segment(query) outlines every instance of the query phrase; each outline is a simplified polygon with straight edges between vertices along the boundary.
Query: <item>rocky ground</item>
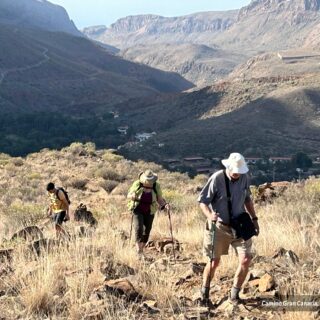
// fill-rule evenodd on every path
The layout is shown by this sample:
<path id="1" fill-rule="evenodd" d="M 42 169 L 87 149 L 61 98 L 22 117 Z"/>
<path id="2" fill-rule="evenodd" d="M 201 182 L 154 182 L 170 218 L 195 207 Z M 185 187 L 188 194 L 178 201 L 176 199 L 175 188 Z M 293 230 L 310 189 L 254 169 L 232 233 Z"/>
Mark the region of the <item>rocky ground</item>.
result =
<path id="1" fill-rule="evenodd" d="M 267 302 L 305 295 L 319 297 L 320 270 L 319 265 L 319 226 L 318 201 L 320 192 L 318 179 L 311 179 L 300 185 L 289 184 L 260 186 L 254 193 L 261 229 L 259 237 L 254 239 L 254 258 L 247 278 L 240 295 L 244 302 L 236 306 L 227 301 L 237 263 L 237 259 L 233 251 L 223 259 L 211 288 L 211 308 L 206 308 L 199 306 L 199 291 L 204 263 L 201 252 L 204 219 L 199 212 L 196 201 L 197 191 L 204 182 L 205 176 L 191 180 L 182 175 L 167 172 L 154 164 L 133 163 L 106 151 L 95 151 L 91 145 L 75 144 L 61 151 L 44 150 L 40 153 L 31 155 L 24 159 L 1 156 L 0 170 L 1 178 L 1 232 L 2 238 L 0 254 L 0 320 L 27 319 L 219 319 L 319 319 L 319 309 L 301 311 L 279 308 L 266 308 Z M 165 196 L 172 205 L 173 242 L 170 233 L 167 213 L 160 213 L 156 216 L 150 242 L 145 252 L 145 259 L 139 260 L 135 253 L 133 238 L 130 242 L 130 215 L 125 209 L 125 195 L 129 181 L 136 176 L 135 171 L 148 165 L 160 174 Z M 66 184 L 72 201 L 73 219 L 65 224 L 70 237 L 57 240 L 50 219 L 44 216 L 41 199 L 45 197 L 45 193 L 39 189 L 48 179 Z M 55 163 L 63 163 L 63 168 L 58 172 Z M 114 181 L 113 188 L 108 188 L 110 181 Z M 113 170 L 101 172 L 102 168 Z"/>

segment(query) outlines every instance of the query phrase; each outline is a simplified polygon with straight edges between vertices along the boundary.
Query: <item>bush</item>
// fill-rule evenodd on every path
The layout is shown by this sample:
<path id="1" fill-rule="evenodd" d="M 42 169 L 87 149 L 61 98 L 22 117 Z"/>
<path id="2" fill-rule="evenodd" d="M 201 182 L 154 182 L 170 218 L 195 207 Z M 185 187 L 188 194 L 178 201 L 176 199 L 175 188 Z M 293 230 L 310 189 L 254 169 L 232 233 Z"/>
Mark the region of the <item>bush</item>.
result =
<path id="1" fill-rule="evenodd" d="M 88 180 L 86 179 L 75 178 L 70 180 L 70 184 L 73 188 L 81 190 L 85 190 L 86 189 L 86 185 L 88 182 Z"/>
<path id="2" fill-rule="evenodd" d="M 124 180 L 124 177 L 120 175 L 115 171 L 111 169 L 107 168 L 100 168 L 95 171 L 93 175 L 94 175 L 95 178 L 102 178 L 106 180 L 112 180 L 120 182 Z"/>
<path id="3" fill-rule="evenodd" d="M 12 158 L 11 160 L 11 163 L 18 167 L 22 166 L 24 164 L 24 160 L 20 157 L 16 158 Z"/>
<path id="4" fill-rule="evenodd" d="M 103 154 L 102 158 L 106 161 L 112 163 L 118 162 L 119 161 L 123 159 L 123 157 L 116 154 L 110 153 L 111 152 L 107 152 Z"/>
<path id="5" fill-rule="evenodd" d="M 103 188 L 106 192 L 110 193 L 118 186 L 119 182 L 111 180 L 104 180 L 99 182 L 99 186 Z"/>

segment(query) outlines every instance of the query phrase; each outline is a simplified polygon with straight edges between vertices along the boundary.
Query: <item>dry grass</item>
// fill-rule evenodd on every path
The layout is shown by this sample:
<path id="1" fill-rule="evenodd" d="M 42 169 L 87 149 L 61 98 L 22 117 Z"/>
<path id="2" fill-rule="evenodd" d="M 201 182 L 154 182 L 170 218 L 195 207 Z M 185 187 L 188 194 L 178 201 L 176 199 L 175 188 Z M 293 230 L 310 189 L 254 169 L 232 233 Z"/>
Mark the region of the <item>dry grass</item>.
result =
<path id="1" fill-rule="evenodd" d="M 202 236 L 204 224 L 204 219 L 198 207 L 196 200 L 197 195 L 193 190 L 204 182 L 203 176 L 191 181 L 185 175 L 171 174 L 154 164 L 134 163 L 117 158 L 114 165 L 115 173 L 125 178 L 109 195 L 96 179 L 91 176 L 95 168 L 110 167 L 109 158 L 104 151 L 102 158 L 94 153 L 86 157 L 74 155 L 82 151 L 77 144 L 71 152 L 67 149 L 61 152 L 46 150 L 23 159 L 23 165 L 8 168 L 8 164 L 0 165 L 0 186 L 1 238 L 8 238 L 15 231 L 24 226 L 40 222 L 44 216 L 43 211 L 46 205 L 45 184 L 50 180 L 62 185 L 71 178 L 88 180 L 87 188 L 83 191 L 73 187 L 68 188 L 73 210 L 79 202 L 84 202 L 99 220 L 99 226 L 91 238 L 77 238 L 67 245 L 63 244 L 52 251 L 37 258 L 23 243 L 2 242 L 2 247 L 14 247 L 13 270 L 0 276 L 0 291 L 6 292 L 0 303 L 0 308 L 9 320 L 12 315 L 27 319 L 85 319 L 97 310 L 105 310 L 104 319 L 139 319 L 141 315 L 137 304 L 131 304 L 110 295 L 99 304 L 90 300 L 91 293 L 103 283 L 105 276 L 102 272 L 102 266 L 106 263 L 120 263 L 136 269 L 135 287 L 158 302 L 158 307 L 162 310 L 157 319 L 166 319 L 168 314 L 177 316 L 185 310 L 178 297 L 181 293 L 174 288 L 173 283 L 183 270 L 183 265 L 172 266 L 170 262 L 165 270 L 150 269 L 147 264 L 141 264 L 136 258 L 133 243 L 121 238 L 121 232 L 129 234 L 131 218 L 126 209 L 125 190 L 140 172 L 149 166 L 158 173 L 165 196 L 172 206 L 173 235 L 182 243 L 183 251 L 180 255 L 193 261 L 201 261 Z M 310 179 L 303 185 L 292 186 L 283 197 L 266 206 L 257 207 L 261 229 L 261 235 L 253 241 L 256 255 L 269 256 L 279 247 L 293 250 L 299 257 L 302 263 L 298 266 L 286 271 L 291 274 L 292 283 L 282 283 L 282 291 L 293 289 L 296 294 L 315 292 L 319 289 L 319 278 L 311 279 L 320 263 L 319 220 L 320 180 Z M 170 236 L 168 218 L 165 212 L 161 212 L 156 215 L 152 232 L 153 238 Z M 237 265 L 237 259 L 234 253 L 224 258 L 216 276 L 218 278 L 227 275 L 232 277 Z M 191 295 L 199 289 L 200 279 L 185 295 Z M 292 312 L 282 318 L 292 320 L 299 319 Z M 45 230 L 46 237 L 53 237 L 52 229 Z M 75 223 L 69 221 L 67 228 L 72 231 Z M 27 173 L 37 173 L 36 179 L 28 177 Z M 306 314 L 303 318 L 307 319 L 310 315 Z"/>

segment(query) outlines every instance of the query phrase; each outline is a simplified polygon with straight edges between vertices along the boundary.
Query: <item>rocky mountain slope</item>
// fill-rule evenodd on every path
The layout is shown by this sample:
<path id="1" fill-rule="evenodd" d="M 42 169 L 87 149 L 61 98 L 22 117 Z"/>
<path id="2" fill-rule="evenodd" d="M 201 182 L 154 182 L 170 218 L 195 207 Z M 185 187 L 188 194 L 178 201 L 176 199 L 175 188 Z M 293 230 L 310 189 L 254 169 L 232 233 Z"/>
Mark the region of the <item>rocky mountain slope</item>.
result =
<path id="1" fill-rule="evenodd" d="M 98 105 L 102 104 L 107 106 L 130 98 L 149 95 L 159 92 L 176 92 L 191 88 L 192 84 L 176 74 L 163 72 L 149 67 L 133 63 L 110 54 L 100 47 L 85 39 L 61 33 L 50 33 L 41 30 L 21 29 L 3 26 L 0 31 L 2 45 L 0 49 L 1 53 L 0 71 L 1 75 L 0 89 L 2 101 L 1 106 L 9 111 L 15 107 L 26 111 L 56 109 L 63 108 L 64 112 L 78 107 L 81 112 L 81 105 L 85 106 L 91 103 Z"/>
<path id="2" fill-rule="evenodd" d="M 67 12 L 63 7 L 53 4 L 45 0 L 1 0 L 0 5 L 0 23 L 13 25 L 21 27 L 32 27 L 39 28 L 50 31 L 57 31 L 69 33 L 78 36 L 82 36 L 81 32 L 79 32 L 73 22 L 69 17 Z"/>
<path id="3" fill-rule="evenodd" d="M 315 319 L 319 316 L 318 308 L 267 307 L 266 303 L 281 301 L 291 301 L 302 295 L 314 303 L 319 302 L 319 284 L 320 277 L 319 262 L 319 179 L 309 179 L 305 183 L 289 184 L 279 198 L 274 198 L 271 203 L 256 203 L 256 212 L 259 217 L 260 235 L 254 238 L 254 255 L 250 270 L 240 294 L 243 302 L 236 307 L 228 302 L 228 296 L 237 266 L 237 256 L 231 250 L 228 256 L 223 257 L 211 287 L 212 308 L 199 307 L 199 290 L 205 260 L 202 256 L 203 227 L 206 219 L 200 214 L 197 200 L 198 190 L 206 182 L 206 177 L 199 176 L 191 180 L 186 175 L 171 173 L 152 163 L 129 161 L 107 150 L 96 150 L 93 144 L 75 143 L 60 151 L 46 149 L 23 158 L 14 158 L 0 154 L 0 236 L 1 240 L 0 259 L 1 263 L 0 282 L 1 297 L 0 302 L 2 319 L 44 319 L 49 317 L 54 319 L 146 319 L 150 320 L 179 319 L 193 320 L 201 318 L 210 319 L 274 319 L 289 320 L 295 314 L 306 319 Z M 134 240 L 129 238 L 131 217 L 126 207 L 126 196 L 128 188 L 142 170 L 149 168 L 157 172 L 164 196 L 171 205 L 171 218 L 173 229 L 173 242 L 170 234 L 168 214 L 164 211 L 156 214 L 149 244 L 145 251 L 146 258 L 139 261 L 134 249 Z M 68 190 L 71 201 L 71 221 L 62 224 L 71 237 L 56 239 L 51 219 L 44 214 L 48 199 L 44 188 L 50 180 Z M 95 222 L 92 227 L 86 217 L 93 215 Z M 87 209 L 76 209 L 80 203 L 85 204 Z"/>
<path id="4" fill-rule="evenodd" d="M 84 34 L 94 39 L 114 46 L 123 49 L 130 47 L 137 44 L 156 43 L 169 43 L 186 42 L 202 44 L 207 44 L 213 42 L 207 42 L 208 37 L 212 37 L 214 34 L 218 34 L 229 28 L 235 21 L 237 17 L 237 11 L 230 11 L 226 12 L 211 12 L 199 13 L 181 17 L 166 18 L 166 17 L 151 15 L 145 15 L 131 16 L 120 19 L 108 28 L 103 26 L 97 27 L 90 27 L 83 30 Z"/>
<path id="5" fill-rule="evenodd" d="M 193 83 L 197 84 L 198 88 L 214 82 L 228 75 L 240 61 L 245 61 L 246 59 L 242 54 L 233 54 L 220 49 L 206 46 L 188 43 L 179 44 L 163 43 L 164 44 L 142 45 L 138 45 L 122 50 L 119 55 L 129 60 L 155 67 L 161 70 L 176 72 Z"/>
<path id="6" fill-rule="evenodd" d="M 315 0 L 309 1 L 292 0 L 288 1 L 280 0 L 256 0 L 238 11 L 220 12 L 209 12 L 174 18 L 168 18 L 156 16 L 133 16 L 121 19 L 108 28 L 102 26 L 84 29 L 84 33 L 89 37 L 122 49 L 122 54 L 134 61 L 138 61 L 167 70 L 176 70 L 190 79 L 194 79 L 199 86 L 205 84 L 210 85 L 215 78 L 224 77 L 226 73 L 231 71 L 231 66 L 235 64 L 241 64 L 247 59 L 258 54 L 296 48 L 306 45 L 318 45 L 317 31 L 320 21 L 319 1 Z M 184 73 L 184 68 L 176 64 L 183 55 L 183 49 L 168 52 L 168 44 L 174 44 L 178 48 L 184 45 L 200 46 L 197 50 L 199 54 L 187 60 L 187 65 L 196 65 L 191 71 L 193 75 Z M 225 52 L 223 61 L 212 54 L 207 60 L 205 55 L 201 55 L 201 44 L 215 49 L 219 48 Z M 211 77 L 212 69 L 217 77 Z M 154 49 L 155 44 L 157 48 L 157 54 Z"/>
<path id="7" fill-rule="evenodd" d="M 2 115 L 0 129 L 0 149 L 11 154 L 24 154 L 49 146 L 62 147 L 75 139 L 84 141 L 100 139 L 104 146 L 115 147 L 123 140 L 118 134 L 116 124 L 111 122 L 114 116 L 110 114 L 114 105 L 132 99 L 166 93 L 175 93 L 192 88 L 193 84 L 186 80 L 176 73 L 169 73 L 129 61 L 110 53 L 113 48 L 103 46 L 83 37 L 75 36 L 70 28 L 70 21 L 63 18 L 66 11 L 45 1 L 30 1 L 16 2 L 1 1 L 0 20 L 0 107 Z M 60 21 L 59 11 L 65 24 Z M 49 23 L 41 25 L 44 20 Z M 65 32 L 51 32 L 59 30 Z M 52 19 L 47 18 L 48 14 Z"/>
<path id="8" fill-rule="evenodd" d="M 144 143 L 126 145 L 121 151 L 128 156 L 136 158 L 142 157 L 142 151 L 145 158 L 154 160 L 175 157 L 197 155 L 216 157 L 226 156 L 234 150 L 241 150 L 246 156 L 267 155 L 286 155 L 290 156 L 298 150 L 303 150 L 309 154 L 317 154 L 320 146 L 319 107 L 319 73 L 302 76 L 271 77 L 252 79 L 226 81 L 199 91 L 155 101 L 147 100 L 144 104 L 131 102 L 130 108 L 119 104 L 119 111 L 125 121 L 130 118 L 132 125 L 137 130 L 142 124 L 139 120 L 139 114 L 144 113 L 150 115 L 143 120 L 145 127 L 152 128 L 158 134 Z M 161 115 L 157 115 L 157 122 L 153 114 L 159 109 L 163 110 Z"/>

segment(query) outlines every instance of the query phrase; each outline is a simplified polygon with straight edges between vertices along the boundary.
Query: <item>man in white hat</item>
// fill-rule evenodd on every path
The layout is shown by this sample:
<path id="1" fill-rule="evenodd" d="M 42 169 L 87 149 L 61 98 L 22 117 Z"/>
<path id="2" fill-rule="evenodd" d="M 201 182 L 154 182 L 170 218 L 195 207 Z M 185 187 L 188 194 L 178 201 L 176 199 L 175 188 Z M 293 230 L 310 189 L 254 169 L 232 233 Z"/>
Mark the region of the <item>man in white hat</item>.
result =
<path id="1" fill-rule="evenodd" d="M 240 153 L 231 153 L 228 159 L 221 160 L 226 169 L 218 171 L 211 176 L 199 195 L 198 201 L 201 209 L 207 218 L 203 247 L 204 251 L 204 255 L 208 258 L 208 262 L 204 270 L 203 277 L 203 282 L 201 290 L 201 301 L 204 305 L 210 303 L 209 295 L 210 287 L 210 283 L 214 276 L 215 271 L 219 264 L 222 255 L 227 255 L 231 244 L 237 253 L 239 260 L 239 264 L 237 268 L 229 298 L 232 303 L 237 303 L 240 301 L 239 292 L 248 272 L 251 256 L 252 239 L 245 240 L 236 236 L 231 227 L 231 220 L 238 217 L 246 211 L 252 219 L 256 235 L 258 235 L 259 231 L 258 219 L 255 212 L 253 203 L 251 199 L 249 171 L 244 158 Z"/>

